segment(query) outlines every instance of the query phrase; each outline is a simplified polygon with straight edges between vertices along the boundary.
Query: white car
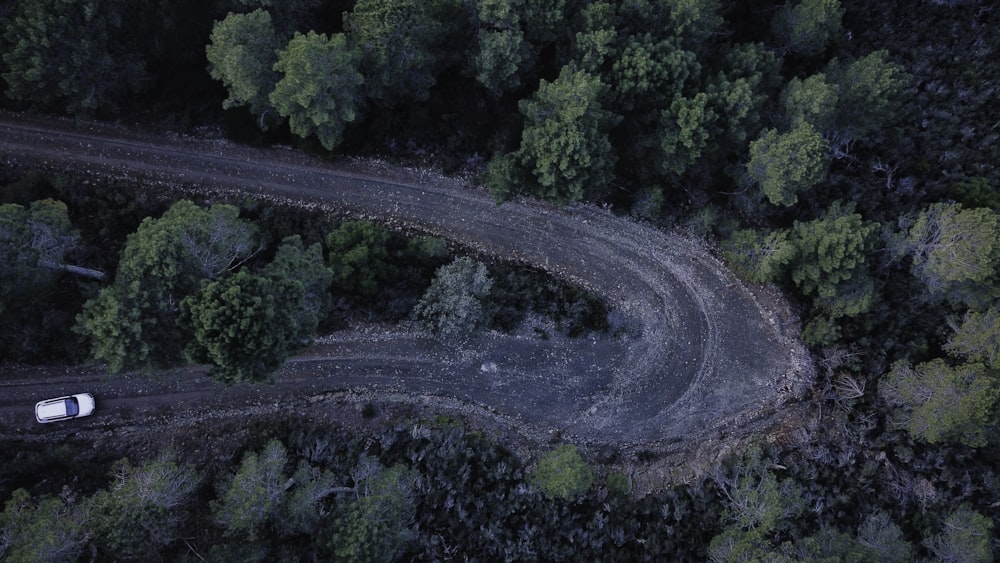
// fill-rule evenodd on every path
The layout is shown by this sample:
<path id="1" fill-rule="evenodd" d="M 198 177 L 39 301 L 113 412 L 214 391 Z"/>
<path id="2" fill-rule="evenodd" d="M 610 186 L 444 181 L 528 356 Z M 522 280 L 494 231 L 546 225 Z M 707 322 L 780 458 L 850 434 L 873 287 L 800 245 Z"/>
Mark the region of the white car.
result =
<path id="1" fill-rule="evenodd" d="M 35 407 L 36 420 L 40 423 L 46 423 L 87 416 L 91 415 L 94 411 L 95 407 L 94 397 L 89 393 L 82 393 L 73 395 L 50 399 L 38 402 Z"/>

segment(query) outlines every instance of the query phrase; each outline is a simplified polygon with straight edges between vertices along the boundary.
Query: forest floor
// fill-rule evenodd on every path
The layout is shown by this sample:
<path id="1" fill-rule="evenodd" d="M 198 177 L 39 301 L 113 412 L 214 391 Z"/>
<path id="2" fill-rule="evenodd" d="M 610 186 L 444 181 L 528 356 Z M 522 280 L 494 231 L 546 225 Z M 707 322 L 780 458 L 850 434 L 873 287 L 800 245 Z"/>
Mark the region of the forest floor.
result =
<path id="1" fill-rule="evenodd" d="M 796 338 L 796 320 L 777 291 L 743 286 L 698 240 L 662 231 L 590 206 L 557 207 L 529 200 L 496 204 L 482 188 L 430 172 L 373 161 L 327 160 L 283 148 L 256 149 L 215 138 L 187 138 L 110 125 L 36 119 L 0 113 L 0 160 L 9 166 L 33 167 L 90 178 L 110 177 L 142 182 L 143 189 L 161 189 L 231 200 L 246 196 L 376 220 L 392 227 L 442 236 L 478 253 L 531 265 L 599 294 L 630 329 L 626 336 L 540 339 L 521 334 L 485 334 L 464 342 L 443 342 L 406 327 L 358 327 L 322 338 L 287 363 L 272 385 L 219 386 L 207 377 L 205 368 L 186 368 L 159 373 L 106 375 L 100 368 L 0 367 L 0 440 L 86 440 L 115 449 L 174 446 L 219 456 L 252 421 L 272 417 L 363 426 L 401 415 L 431 416 L 442 413 L 462 418 L 517 450 L 563 439 L 600 451 L 608 449 L 661 460 L 645 468 L 650 480 L 677 479 L 710 463 L 744 440 L 763 434 L 776 435 L 799 425 L 810 409 L 802 399 L 815 375 L 807 352 Z M 31 408 L 38 399 L 86 390 L 98 398 L 98 412 L 89 419 L 42 427 L 33 421 Z"/>

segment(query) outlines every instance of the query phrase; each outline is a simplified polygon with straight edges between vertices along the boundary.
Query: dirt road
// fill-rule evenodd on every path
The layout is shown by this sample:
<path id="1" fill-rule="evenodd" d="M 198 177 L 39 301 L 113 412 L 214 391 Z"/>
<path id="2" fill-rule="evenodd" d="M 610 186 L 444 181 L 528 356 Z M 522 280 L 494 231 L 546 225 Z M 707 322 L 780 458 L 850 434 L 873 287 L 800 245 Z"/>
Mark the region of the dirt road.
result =
<path id="1" fill-rule="evenodd" d="M 156 135 L 113 126 L 33 119 L 0 112 L 0 161 L 15 166 L 31 166 L 83 175 L 139 178 L 153 190 L 160 186 L 212 193 L 240 192 L 304 206 L 327 208 L 445 237 L 490 255 L 534 265 L 600 294 L 638 329 L 636 336 L 619 341 L 606 338 L 546 341 L 490 334 L 459 346 L 412 333 L 352 332 L 332 335 L 287 363 L 273 386 L 219 387 L 194 370 L 162 375 L 156 381 L 137 375 L 109 378 L 99 371 L 83 370 L 59 376 L 46 369 L 3 374 L 0 378 L 0 434 L 51 432 L 35 425 L 30 410 L 35 400 L 67 391 L 92 391 L 99 399 L 99 411 L 90 422 L 74 421 L 78 431 L 156 409 L 162 416 L 188 416 L 215 408 L 239 409 L 252 404 L 277 410 L 354 389 L 371 396 L 437 400 L 465 405 L 505 420 L 525 431 L 539 433 L 555 429 L 591 443 L 653 443 L 705 438 L 765 417 L 799 394 L 813 373 L 805 350 L 782 330 L 777 311 L 769 310 L 696 241 L 664 232 L 586 205 L 563 208 L 527 201 L 496 205 L 485 191 L 452 178 L 370 162 L 326 161 L 286 149 L 253 149 L 223 141 Z"/>

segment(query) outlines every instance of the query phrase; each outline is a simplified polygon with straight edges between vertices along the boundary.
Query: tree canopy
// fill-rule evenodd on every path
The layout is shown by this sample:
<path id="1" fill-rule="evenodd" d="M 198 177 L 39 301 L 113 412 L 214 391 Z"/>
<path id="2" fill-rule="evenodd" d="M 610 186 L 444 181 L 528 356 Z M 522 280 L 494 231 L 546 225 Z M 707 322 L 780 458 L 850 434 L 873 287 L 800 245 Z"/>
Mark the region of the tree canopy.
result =
<path id="1" fill-rule="evenodd" d="M 7 96 L 26 105 L 48 109 L 63 109 L 76 115 L 93 114 L 106 109 L 114 109 L 129 95 L 141 90 L 146 75 L 144 61 L 131 47 L 123 21 L 130 3 L 119 0 L 20 0 L 14 4 L 14 14 L 3 33 L 6 43 L 2 58 L 7 70 L 3 73 Z"/>
<path id="2" fill-rule="evenodd" d="M 15 204 L 0 204 L 0 314 L 5 319 L 0 325 L 0 357 L 20 361 L 47 360 L 74 347 L 75 339 L 70 331 L 74 312 L 39 305 L 61 301 L 60 296 L 75 287 L 85 285 L 84 279 L 103 279 L 103 272 L 88 269 L 66 263 L 77 250 L 83 250 L 84 246 L 80 233 L 71 223 L 66 205 L 60 201 L 46 199 L 32 202 L 26 206 Z M 71 282 L 61 272 L 83 274 Z"/>
<path id="3" fill-rule="evenodd" d="M 413 498 L 414 474 L 403 465 L 397 464 L 389 468 L 378 468 L 361 482 L 356 482 L 356 489 L 359 493 L 358 497 L 341 508 L 332 526 L 328 547 L 337 559 L 348 561 L 390 561 L 395 559 L 405 547 L 411 536 L 410 526 L 416 512 Z"/>
<path id="4" fill-rule="evenodd" d="M 287 450 L 279 440 L 270 440 L 260 453 L 251 451 L 246 453 L 235 472 L 228 476 L 220 483 L 218 500 L 212 503 L 212 509 L 216 523 L 224 528 L 226 535 L 238 535 L 252 539 L 259 533 L 273 515 L 277 514 L 280 506 L 286 495 L 286 478 L 284 474 L 288 459 Z"/>
<path id="5" fill-rule="evenodd" d="M 125 559 L 140 559 L 148 556 L 151 547 L 164 547 L 177 540 L 182 519 L 179 510 L 191 501 L 203 476 L 191 465 L 175 463 L 170 452 L 164 452 L 157 458 L 135 468 L 126 458 L 117 462 L 112 469 L 112 485 L 89 499 L 88 506 L 100 551 L 106 556 Z"/>
<path id="6" fill-rule="evenodd" d="M 675 97 L 669 108 L 661 113 L 661 146 L 663 153 L 661 167 L 665 172 L 677 175 L 681 175 L 697 162 L 708 145 L 711 129 L 718 117 L 711 107 L 707 93 L 700 93 L 692 98 Z"/>
<path id="7" fill-rule="evenodd" d="M 475 3 L 473 24 L 476 29 L 475 46 L 470 52 L 471 60 L 469 64 L 476 80 L 494 96 L 500 96 L 505 92 L 519 88 L 523 83 L 525 73 L 533 67 L 539 48 L 529 40 L 525 32 L 525 26 L 531 26 L 534 22 L 525 20 L 525 3 L 521 0 L 480 0 Z"/>
<path id="8" fill-rule="evenodd" d="M 968 311 L 960 325 L 954 328 L 955 332 L 946 343 L 945 347 L 948 351 L 972 362 L 980 362 L 986 365 L 989 369 L 996 370 L 1000 369 L 1000 311 L 994 305 L 983 311 Z"/>
<path id="9" fill-rule="evenodd" d="M 72 226 L 64 203 L 52 200 L 33 201 L 28 207 L 15 204 L 0 204 L 0 264 L 4 265 L 0 274 L 0 313 L 19 303 L 30 302 L 44 293 L 54 280 L 55 274 L 63 264 L 66 253 L 79 244 L 79 234 Z"/>
<path id="10" fill-rule="evenodd" d="M 0 552 L 7 560 L 21 562 L 63 560 L 76 560 L 83 553 L 87 540 L 91 514 L 86 508 L 73 505 L 60 498 L 35 498 L 26 490 L 22 488 L 14 490 L 0 514 L 0 529 L 3 533 L 0 545 L 4 550 Z"/>
<path id="11" fill-rule="evenodd" d="M 514 154 L 515 161 L 528 172 L 530 193 L 564 203 L 578 200 L 604 191 L 612 176 L 612 168 L 616 160 L 608 136 L 608 131 L 617 123 L 618 117 L 602 108 L 601 100 L 606 88 L 598 77 L 570 65 L 563 68 L 558 78 L 551 82 L 542 80 L 535 95 L 519 104 L 520 110 L 525 119 L 520 148 Z M 495 185 L 490 189 L 500 200 L 513 191 L 519 191 L 521 186 Z"/>
<path id="12" fill-rule="evenodd" d="M 782 101 L 789 127 L 793 129 L 805 123 L 810 124 L 816 131 L 828 136 L 834 131 L 836 121 L 839 97 L 839 89 L 837 85 L 828 83 L 825 74 L 816 74 L 803 79 L 793 78 L 786 86 L 782 96 Z"/>
<path id="13" fill-rule="evenodd" d="M 334 286 L 344 291 L 355 291 L 367 297 L 373 297 L 388 283 L 394 278 L 397 270 L 389 249 L 390 233 L 382 227 L 369 221 L 349 221 L 342 224 L 327 236 L 326 242 L 329 250 L 329 261 L 333 276 Z"/>
<path id="14" fill-rule="evenodd" d="M 250 223 L 239 219 L 239 209 L 229 205 L 216 205 L 206 210 L 185 199 L 174 204 L 161 218 L 145 218 L 134 234 L 130 235 L 123 251 L 114 285 L 104 288 L 96 298 L 87 302 L 78 318 L 77 330 L 90 341 L 92 358 L 106 363 L 111 371 L 176 363 L 188 338 L 186 328 L 180 321 L 180 302 L 199 289 L 202 280 L 217 278 L 248 258 L 260 249 L 259 230 Z"/>
<path id="15" fill-rule="evenodd" d="M 762 123 L 762 116 L 767 110 L 769 97 L 776 95 L 781 82 L 780 75 L 781 60 L 769 49 L 760 43 L 737 44 L 725 54 L 713 76 L 709 77 L 705 90 L 715 114 L 722 118 L 713 132 L 722 154 L 733 153 L 742 158 L 745 153 L 747 140 L 759 134 Z"/>
<path id="16" fill-rule="evenodd" d="M 531 477 L 531 481 L 550 497 L 571 500 L 591 487 L 594 480 L 592 470 L 583 459 L 577 447 L 570 444 L 564 444 L 546 453 L 540 458 L 537 466 Z"/>
<path id="17" fill-rule="evenodd" d="M 830 144 L 809 122 L 804 121 L 787 133 L 780 133 L 774 129 L 767 130 L 756 140 L 750 143 L 750 158 L 747 168 L 750 179 L 759 185 L 765 197 L 775 205 L 791 206 L 798 202 L 799 194 L 811 188 L 825 178 L 830 156 Z"/>
<path id="18" fill-rule="evenodd" d="M 819 54 L 827 48 L 839 31 L 844 10 L 839 0 L 801 0 L 795 3 L 789 2 L 776 15 L 773 23 L 775 35 L 782 40 L 783 47 L 796 54 L 806 56 Z"/>
<path id="19" fill-rule="evenodd" d="M 729 266 L 742 278 L 753 283 L 769 283 L 777 281 L 784 271 L 786 266 L 795 258 L 797 251 L 795 245 L 789 241 L 789 235 L 787 231 L 758 232 L 750 229 L 735 231 L 723 246 L 723 254 Z"/>
<path id="20" fill-rule="evenodd" d="M 826 73 L 837 85 L 838 92 L 837 115 L 841 135 L 869 143 L 882 138 L 881 129 L 897 115 L 906 89 L 911 79 L 902 66 L 889 60 L 889 53 L 884 50 L 879 50 L 847 63 L 834 60 L 828 65 Z"/>
<path id="21" fill-rule="evenodd" d="M 801 514 L 805 506 L 801 488 L 794 481 L 779 478 L 765 466 L 759 449 L 755 448 L 731 468 L 718 467 L 712 478 L 719 488 L 726 507 L 724 518 L 730 525 L 721 533 L 712 539 L 707 549 L 713 560 L 730 561 L 774 557 L 766 540 L 780 528 L 789 526 L 789 520 Z"/>
<path id="22" fill-rule="evenodd" d="M 913 366 L 904 361 L 897 362 L 879 385 L 879 394 L 896 409 L 898 420 L 914 437 L 932 444 L 954 440 L 973 447 L 986 445 L 986 430 L 992 419 L 996 403 L 1000 395 L 1000 383 L 995 376 L 987 372 L 982 364 L 970 364 L 951 366 L 940 358 Z"/>
<path id="23" fill-rule="evenodd" d="M 872 248 L 877 225 L 864 220 L 851 205 L 843 206 L 836 204 L 830 207 L 822 218 L 807 222 L 795 222 L 791 234 L 791 240 L 797 251 L 791 266 L 791 278 L 804 295 L 813 296 L 816 303 L 833 316 L 852 316 L 865 311 L 874 303 L 874 289 L 866 266 L 867 252 Z"/>
<path id="24" fill-rule="evenodd" d="M 215 23 L 206 50 L 209 72 L 213 78 L 221 81 L 230 94 L 223 103 L 224 108 L 247 106 L 252 113 L 261 116 L 260 124 L 266 126 L 269 122 L 264 115 L 272 109 L 269 97 L 280 77 L 274 66 L 278 59 L 279 40 L 276 34 L 270 13 L 262 8 L 246 14 L 230 13 L 224 19 Z"/>
<path id="25" fill-rule="evenodd" d="M 288 118 L 292 132 L 304 138 L 315 134 L 325 149 L 332 150 L 340 143 L 346 125 L 358 119 L 361 100 L 361 86 L 365 80 L 357 70 L 359 55 L 349 47 L 344 34 L 336 34 L 330 37 L 310 31 L 307 35 L 296 34 L 284 49 L 278 52 L 278 59 L 273 69 L 283 75 L 269 96 L 270 101 L 281 115 Z"/>
<path id="26" fill-rule="evenodd" d="M 315 330 L 321 319 L 326 317 L 332 306 L 332 298 L 330 290 L 334 273 L 326 267 L 321 244 L 317 242 L 306 248 L 297 234 L 284 239 L 279 247 L 273 260 L 261 270 L 261 274 L 276 281 L 293 281 L 301 285 L 303 290 L 303 301 L 299 316 L 297 338 L 307 338 Z"/>
<path id="27" fill-rule="evenodd" d="M 478 39 L 478 50 L 475 55 L 472 64 L 476 74 L 476 80 L 494 95 L 501 95 L 504 91 L 514 89 L 522 85 L 520 73 L 524 64 L 532 55 L 531 50 L 525 41 L 522 31 L 511 29 L 487 29 L 480 33 Z"/>
<path id="28" fill-rule="evenodd" d="M 142 281 L 148 288 L 143 290 L 161 295 L 169 294 L 174 301 L 198 288 L 201 279 L 214 279 L 237 266 L 260 249 L 259 230 L 255 225 L 239 218 L 239 210 L 231 205 L 221 203 L 206 209 L 185 199 L 173 204 L 161 218 L 145 218 L 134 234 L 129 237 L 120 261 L 118 276 L 124 285 Z"/>
<path id="29" fill-rule="evenodd" d="M 1000 224 L 996 213 L 989 209 L 965 209 L 959 204 L 935 203 L 919 214 L 907 233 L 908 248 L 912 258 L 912 272 L 933 293 L 943 293 L 967 284 L 981 284 L 995 276 L 1000 247 L 997 243 L 1000 232 Z"/>
<path id="30" fill-rule="evenodd" d="M 683 91 L 684 83 L 700 69 L 695 54 L 681 48 L 678 39 L 656 39 L 649 33 L 632 35 L 621 41 L 605 82 L 611 86 L 617 109 L 631 112 L 639 105 L 642 109 L 668 107 L 672 98 L 676 99 Z"/>
<path id="31" fill-rule="evenodd" d="M 368 96 L 386 106 L 392 106 L 404 100 L 423 100 L 427 98 L 431 87 L 435 84 L 436 60 L 434 49 L 443 31 L 442 23 L 436 20 L 430 12 L 431 3 L 415 0 L 358 0 L 352 11 L 344 14 L 344 24 L 351 42 L 362 52 L 361 68 L 366 91 Z"/>
<path id="32" fill-rule="evenodd" d="M 54 111 L 75 116 L 82 135 L 89 117 L 139 125 L 149 134 L 218 135 L 267 145 L 295 143 L 433 168 L 491 188 L 499 200 L 513 196 L 592 204 L 704 239 L 744 281 L 777 284 L 791 303 L 787 309 L 763 290 L 784 335 L 807 343 L 817 369 L 806 400 L 814 416 L 754 460 L 728 458 L 706 478 L 665 490 L 647 470 L 647 451 L 579 446 L 584 457 L 622 470 L 614 486 L 593 486 L 570 499 L 546 496 L 514 454 L 443 419 L 411 421 L 414 411 L 373 400 L 357 409 L 368 425 L 303 430 L 272 418 L 245 420 L 247 441 L 222 418 L 199 427 L 199 445 L 219 431 L 226 448 L 186 447 L 178 454 L 209 463 L 208 482 L 173 510 L 142 500 L 162 475 L 183 474 L 188 461 L 146 473 L 147 460 L 111 465 L 106 448 L 84 448 L 87 431 L 48 449 L 8 436 L 0 460 L 0 501 L 13 500 L 0 518 L 0 557 L 16 561 L 127 558 L 146 549 L 154 560 L 301 560 L 344 557 L 444 561 L 464 555 L 486 560 L 989 560 L 995 552 L 997 427 L 998 210 L 1000 145 L 994 119 L 1000 74 L 994 37 L 1000 14 L 984 0 L 906 2 L 795 0 L 762 3 L 709 0 L 269 0 L 124 2 L 120 0 L 12 0 L 0 3 L 0 106 L 4 110 Z M 206 363 L 210 347 L 243 376 L 266 372 L 238 363 L 263 351 L 272 359 L 307 341 L 322 316 L 330 330 L 360 319 L 382 323 L 408 318 L 449 255 L 441 241 L 412 241 L 368 227 L 332 229 L 326 211 L 279 209 L 249 200 L 215 232 L 207 206 L 169 229 L 153 218 L 127 241 L 144 216 L 159 217 L 169 196 L 157 186 L 80 169 L 21 174 L 38 156 L 15 151 L 0 171 L 0 211 L 0 362 L 71 363 L 89 355 L 114 370 L 177 364 L 186 349 Z M 545 315 L 567 335 L 599 326 L 600 303 L 533 273 L 497 265 L 487 298 L 451 301 L 503 330 L 526 327 L 525 310 Z M 223 500 L 244 450 L 263 456 L 261 435 L 289 438 L 277 502 L 232 531 L 208 503 Z M 182 302 L 205 314 L 200 326 L 265 325 L 258 312 L 278 307 L 286 346 L 250 350 L 228 334 L 204 335 L 200 344 Z M 112 274 L 113 281 L 78 276 L 69 265 L 93 261 Z M 632 326 L 612 309 L 610 320 L 629 350 Z M 721 444 L 754 428 L 719 428 Z M 397 494 L 375 502 L 380 475 Z M 233 291 L 210 300 L 201 293 L 213 283 Z M 68 333 L 75 317 L 83 339 Z M 162 440 L 191 444 L 164 431 Z"/>
<path id="33" fill-rule="evenodd" d="M 430 286 L 414 309 L 413 315 L 434 333 L 449 339 L 459 339 L 467 337 L 473 330 L 484 327 L 488 320 L 486 311 L 481 300 L 489 294 L 493 282 L 484 265 L 465 257 L 460 257 L 438 269 Z"/>
<path id="34" fill-rule="evenodd" d="M 273 372 L 282 365 L 295 341 L 303 332 L 301 321 L 305 295 L 302 284 L 294 280 L 256 276 L 240 270 L 237 274 L 210 283 L 180 304 L 193 333 L 193 341 L 185 353 L 193 361 L 207 360 L 213 364 L 211 376 L 228 383 L 270 381 Z"/>
<path id="35" fill-rule="evenodd" d="M 930 540 L 929 547 L 932 553 L 941 561 L 986 562 L 993 559 L 990 541 L 995 524 L 993 520 L 981 514 L 966 507 L 959 507 L 945 518 L 941 526 L 941 533 Z"/>

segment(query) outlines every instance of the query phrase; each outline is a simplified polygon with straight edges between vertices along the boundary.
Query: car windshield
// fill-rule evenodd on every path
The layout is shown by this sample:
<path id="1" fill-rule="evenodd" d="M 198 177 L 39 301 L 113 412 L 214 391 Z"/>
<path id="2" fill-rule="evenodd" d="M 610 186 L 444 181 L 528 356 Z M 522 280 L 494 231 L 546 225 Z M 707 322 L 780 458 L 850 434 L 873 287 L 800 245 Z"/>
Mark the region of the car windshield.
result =
<path id="1" fill-rule="evenodd" d="M 65 400 L 66 412 L 66 416 L 75 416 L 79 414 L 79 407 L 77 399 L 74 396 Z"/>

